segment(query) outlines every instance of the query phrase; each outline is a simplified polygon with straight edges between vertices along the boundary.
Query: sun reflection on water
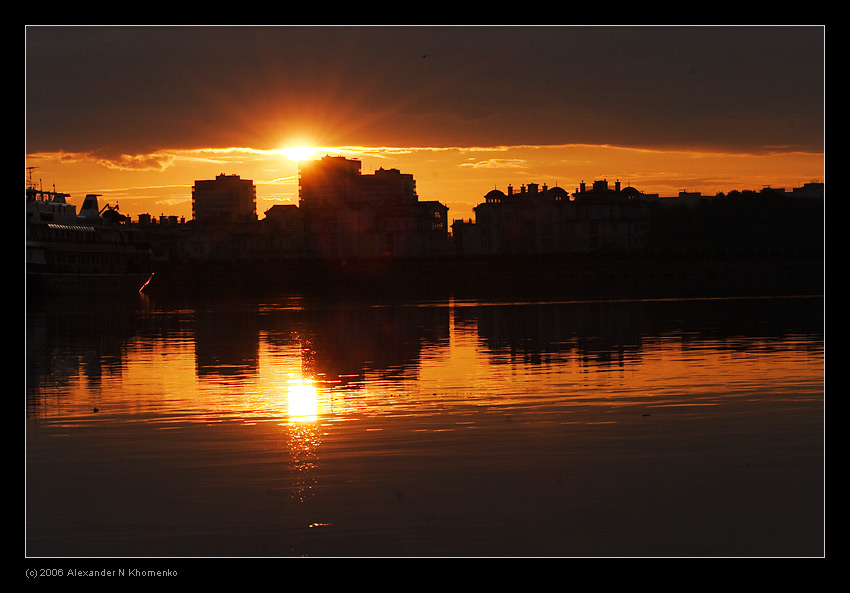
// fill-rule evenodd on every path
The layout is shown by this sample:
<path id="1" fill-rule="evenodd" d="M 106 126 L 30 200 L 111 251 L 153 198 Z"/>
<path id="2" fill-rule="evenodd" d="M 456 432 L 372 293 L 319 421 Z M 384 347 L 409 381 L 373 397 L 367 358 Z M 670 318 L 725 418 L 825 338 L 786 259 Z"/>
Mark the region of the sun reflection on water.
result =
<path id="1" fill-rule="evenodd" d="M 287 402 L 288 408 L 288 416 L 291 422 L 314 422 L 318 419 L 319 413 L 318 391 L 314 383 L 308 379 L 299 379 L 297 380 L 292 380 L 288 386 Z"/>
<path id="2" fill-rule="evenodd" d="M 320 446 L 319 407 L 319 391 L 314 381 L 307 378 L 291 378 L 287 385 L 288 446 L 290 458 L 289 463 L 292 474 L 292 498 L 302 503 L 313 495 L 317 482 L 314 474 L 318 461 L 318 451 Z"/>

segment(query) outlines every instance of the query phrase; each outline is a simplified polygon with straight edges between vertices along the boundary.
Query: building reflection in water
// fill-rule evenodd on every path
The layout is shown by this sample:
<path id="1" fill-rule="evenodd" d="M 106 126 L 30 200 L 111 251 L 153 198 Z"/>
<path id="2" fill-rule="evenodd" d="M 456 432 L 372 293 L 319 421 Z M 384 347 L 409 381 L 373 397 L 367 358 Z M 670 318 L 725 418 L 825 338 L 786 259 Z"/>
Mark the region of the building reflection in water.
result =
<path id="1" fill-rule="evenodd" d="M 714 492 L 735 492 L 736 521 L 757 515 L 752 534 L 788 523 L 786 509 L 816 511 L 822 450 L 823 304 L 822 298 L 593 303 L 414 302 L 381 304 L 326 300 L 297 306 L 246 302 L 199 308 L 153 307 L 133 313 L 96 309 L 28 310 L 27 377 L 29 445 L 28 476 L 38 484 L 30 511 L 37 532 L 55 539 L 56 523 L 66 521 L 75 538 L 84 525 L 89 542 L 127 545 L 112 520 L 134 516 L 142 503 L 157 511 L 138 525 L 164 546 L 171 546 L 176 525 L 183 525 L 197 546 L 223 556 L 233 552 L 234 533 L 244 537 L 246 555 L 284 549 L 287 553 L 335 534 L 343 553 L 364 552 L 361 532 L 407 544 L 423 533 L 424 550 L 431 540 L 480 553 L 502 539 L 531 537 L 528 525 L 539 526 L 556 546 L 575 528 L 588 538 L 635 520 L 633 534 L 648 526 L 654 542 L 670 540 L 662 527 L 669 519 L 688 543 L 706 508 L 713 524 L 725 519 Z M 648 514 L 640 494 L 683 504 L 671 516 L 661 504 Z M 624 496 L 609 507 L 596 493 L 637 493 L 631 505 Z M 106 493 L 119 514 L 106 517 L 97 497 Z M 753 474 L 753 459 L 782 472 Z M 590 513 L 586 531 L 575 522 L 575 509 Z M 787 487 L 800 488 L 800 499 L 773 496 Z M 542 543 L 522 548 L 533 553 L 562 551 Z M 211 523 L 223 533 L 219 541 L 209 537 Z M 479 547 L 464 548 L 464 536 L 474 537 Z M 736 495 L 742 484 L 752 489 L 745 497 Z M 514 503 L 515 514 L 499 514 Z M 391 548 L 392 554 L 420 548 Z M 777 501 L 764 511 L 764 499 Z"/>
<path id="2" fill-rule="evenodd" d="M 147 310 L 131 314 L 76 308 L 67 314 L 32 312 L 27 321 L 27 386 L 31 417 L 47 412 L 46 402 L 52 402 L 51 414 L 61 414 L 63 407 L 86 408 L 95 396 L 114 411 L 132 414 L 141 408 L 166 416 L 182 415 L 184 421 L 201 420 L 211 413 L 243 415 L 261 419 L 287 418 L 290 424 L 318 421 L 325 414 L 346 414 L 355 410 L 382 413 L 379 407 L 399 405 L 394 395 L 430 389 L 436 373 L 442 373 L 438 386 L 449 385 L 454 371 L 456 382 L 473 375 L 488 378 L 506 363 L 523 366 L 534 380 L 534 370 L 545 366 L 560 373 L 586 373 L 609 368 L 640 367 L 647 376 L 654 373 L 646 357 L 661 345 L 677 344 L 684 350 L 707 339 L 722 350 L 747 350 L 747 343 L 758 344 L 795 335 L 814 335 L 816 345 L 822 337 L 822 300 L 755 300 L 728 301 L 512 304 L 508 303 L 420 303 L 377 306 L 369 303 L 325 302 L 313 306 L 279 307 L 252 303 L 199 310 Z M 498 397 L 498 385 L 490 385 L 491 396 Z"/>

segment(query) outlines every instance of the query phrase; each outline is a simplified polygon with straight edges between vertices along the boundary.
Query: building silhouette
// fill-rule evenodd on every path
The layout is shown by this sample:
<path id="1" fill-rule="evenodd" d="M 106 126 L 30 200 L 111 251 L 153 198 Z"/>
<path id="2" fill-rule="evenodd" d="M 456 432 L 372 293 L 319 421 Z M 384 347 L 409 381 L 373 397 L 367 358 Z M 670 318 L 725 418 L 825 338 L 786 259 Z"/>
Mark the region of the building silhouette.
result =
<path id="1" fill-rule="evenodd" d="M 436 201 L 419 201 L 412 175 L 402 173 L 396 169 L 379 169 L 372 174 L 362 174 L 360 161 L 332 156 L 326 156 L 319 160 L 301 163 L 299 170 L 299 206 L 304 226 L 304 247 L 310 256 L 333 259 L 386 257 L 426 257 L 446 254 L 448 245 L 448 207 Z"/>
<path id="2" fill-rule="evenodd" d="M 265 259 L 281 259 L 303 258 L 308 255 L 307 248 L 303 212 L 296 204 L 277 204 L 265 211 L 261 226 L 262 244 L 258 255 Z"/>
<path id="3" fill-rule="evenodd" d="M 603 179 L 589 185 L 582 181 L 572 194 L 561 187 L 530 183 L 504 191 L 493 188 L 474 209 L 474 220 L 454 220 L 449 235 L 448 208 L 438 201 L 419 201 L 413 176 L 392 168 L 363 175 L 360 161 L 327 155 L 319 160 L 299 163 L 299 203 L 273 205 L 258 221 L 254 183 L 234 175 L 220 175 L 214 180 L 196 181 L 193 187 L 193 219 L 187 223 L 174 217 L 139 215 L 139 224 L 157 264 L 200 262 L 308 262 L 318 259 L 348 264 L 358 259 L 425 258 L 438 263 L 468 256 L 487 256 L 478 261 L 502 262 L 501 256 L 660 253 L 715 253 L 795 250 L 808 253 L 822 245 L 824 183 L 812 182 L 789 190 L 766 187 L 759 192 L 746 190 L 708 196 L 682 190 L 677 196 L 663 197 Z"/>
<path id="4" fill-rule="evenodd" d="M 230 175 L 220 174 L 213 180 L 196 180 L 192 192 L 192 204 L 193 220 L 199 223 L 236 223 L 253 222 L 257 221 L 256 206 L 256 189 L 252 180 L 243 180 L 237 175 Z"/>
<path id="5" fill-rule="evenodd" d="M 649 228 L 649 207 L 641 192 L 631 187 L 622 188 L 619 181 L 611 188 L 606 180 L 595 181 L 589 189 L 583 181 L 572 195 L 562 188 L 530 183 L 517 191 L 510 185 L 506 193 L 496 188 L 484 195 L 484 201 L 474 208 L 475 221 L 456 221 L 452 227 L 455 251 L 465 254 L 483 255 L 494 254 L 557 254 L 599 252 L 629 253 L 641 249 L 647 243 Z"/>

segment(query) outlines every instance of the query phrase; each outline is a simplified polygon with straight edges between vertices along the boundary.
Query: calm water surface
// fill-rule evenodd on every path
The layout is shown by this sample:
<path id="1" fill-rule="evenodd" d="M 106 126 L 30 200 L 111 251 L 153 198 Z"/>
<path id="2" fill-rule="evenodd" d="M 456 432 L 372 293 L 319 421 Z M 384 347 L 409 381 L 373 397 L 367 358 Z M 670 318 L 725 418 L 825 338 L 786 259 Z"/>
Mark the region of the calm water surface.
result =
<path id="1" fill-rule="evenodd" d="M 225 298 L 188 303 L 158 302 L 142 296 L 128 304 L 69 301 L 30 305 L 27 312 L 26 549 L 27 556 L 163 557 L 364 556 L 708 556 L 823 555 L 824 530 L 824 362 L 823 299 L 803 298 L 594 302 L 380 301 L 288 296 L 269 300 Z"/>

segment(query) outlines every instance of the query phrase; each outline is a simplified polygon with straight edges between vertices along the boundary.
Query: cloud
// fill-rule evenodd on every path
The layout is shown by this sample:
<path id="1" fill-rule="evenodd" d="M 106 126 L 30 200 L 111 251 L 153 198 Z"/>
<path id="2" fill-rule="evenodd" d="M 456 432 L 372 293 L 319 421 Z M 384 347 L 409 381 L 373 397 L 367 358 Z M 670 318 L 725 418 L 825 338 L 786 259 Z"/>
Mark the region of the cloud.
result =
<path id="1" fill-rule="evenodd" d="M 566 26 L 360 27 L 27 27 L 27 140 L 31 151 L 99 152 L 112 155 L 152 153 L 165 147 L 220 146 L 255 146 L 271 149 L 285 137 L 313 135 L 317 144 L 332 146 L 482 146 L 578 143 L 660 147 L 705 147 L 722 150 L 757 150 L 772 145 L 821 146 L 823 141 L 824 35 L 822 27 L 576 27 Z M 42 92 L 44 80 L 62 93 Z"/>
<path id="2" fill-rule="evenodd" d="M 28 154 L 27 158 L 34 162 L 50 161 L 66 165 L 86 163 L 99 165 L 107 169 L 119 171 L 163 171 L 174 166 L 176 159 L 176 155 L 163 152 L 133 155 L 123 154 L 115 158 L 105 157 L 92 152 L 72 152 L 58 151 L 56 152 L 40 152 Z"/>
<path id="3" fill-rule="evenodd" d="M 161 171 L 169 168 L 174 165 L 176 158 L 174 155 L 158 152 L 153 154 L 141 155 L 122 155 L 117 159 L 98 158 L 94 160 L 106 168 L 127 171 Z"/>
<path id="4" fill-rule="evenodd" d="M 458 166 L 465 167 L 476 169 L 514 169 L 526 167 L 527 163 L 526 159 L 486 159 L 488 160 L 479 161 L 472 163 L 463 163 Z"/>

